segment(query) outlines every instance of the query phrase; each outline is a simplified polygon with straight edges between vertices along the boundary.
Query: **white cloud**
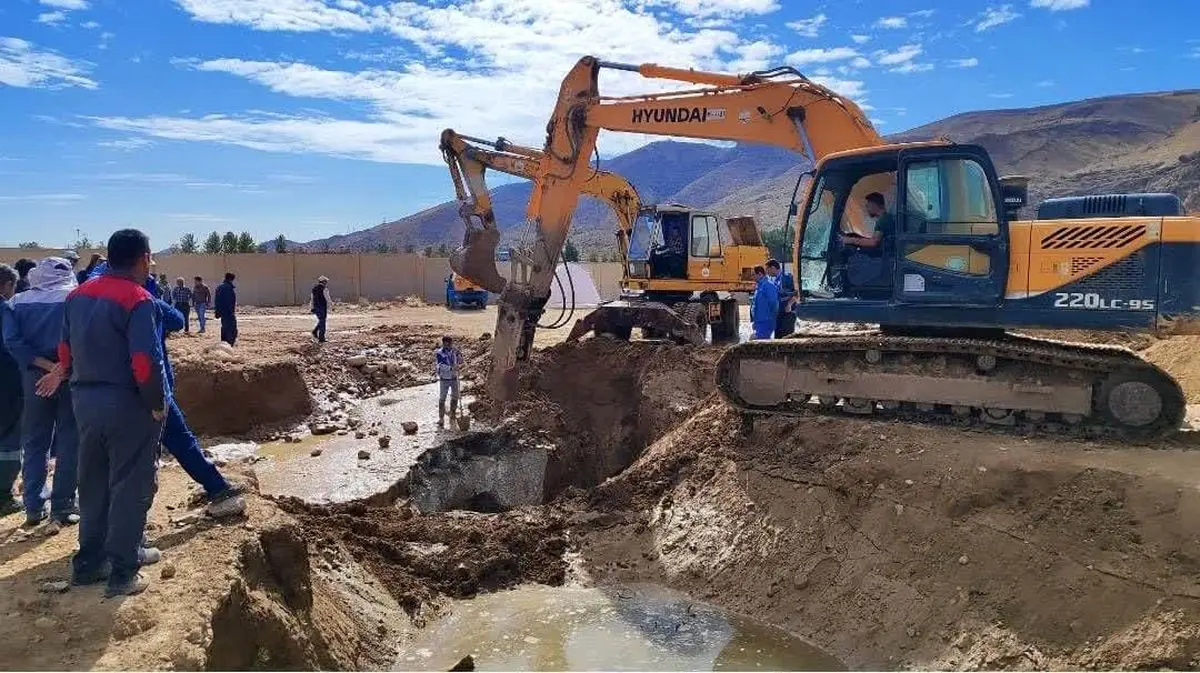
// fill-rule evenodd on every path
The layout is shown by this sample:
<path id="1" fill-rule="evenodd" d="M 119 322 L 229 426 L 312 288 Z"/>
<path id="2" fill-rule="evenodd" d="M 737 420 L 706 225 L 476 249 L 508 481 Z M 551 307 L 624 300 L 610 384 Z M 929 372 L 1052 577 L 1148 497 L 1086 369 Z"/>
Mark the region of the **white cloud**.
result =
<path id="1" fill-rule="evenodd" d="M 81 10 L 88 9 L 90 3 L 86 0 L 38 0 L 41 5 L 58 9 L 71 10 Z"/>
<path id="2" fill-rule="evenodd" d="M 175 0 L 194 20 L 271 31 L 381 34 L 415 56 L 390 69 L 368 69 L 360 72 L 327 70 L 304 63 L 253 61 L 231 58 L 187 63 L 194 70 L 244 78 L 288 97 L 357 102 L 365 112 L 347 119 L 317 112 L 219 110 L 202 117 L 187 113 L 89 118 L 90 123 L 109 129 L 158 138 L 232 144 L 266 151 L 319 153 L 380 161 L 439 164 L 441 160 L 432 139 L 446 126 L 481 133 L 480 123 L 538 145 L 563 75 L 579 56 L 596 53 L 609 60 L 631 63 L 657 62 L 725 72 L 744 72 L 778 64 L 785 50 L 767 39 L 744 37 L 729 29 L 696 28 L 697 22 L 667 17 L 666 7 L 693 17 L 727 11 L 739 15 L 768 13 L 779 6 L 775 0 L 504 0 L 472 0 L 457 4 L 398 1 L 381 6 L 348 0 Z M 605 95 L 652 93 L 693 86 L 639 78 L 636 74 L 604 71 L 599 82 Z M 654 139 L 630 134 L 602 134 L 600 150 L 607 155 L 630 149 Z M 807 63 L 852 58 L 858 53 L 829 52 L 799 55 Z"/>
<path id="3" fill-rule="evenodd" d="M 89 20 L 80 24 L 80 27 L 85 29 L 92 30 L 99 28 L 101 24 L 97 23 L 99 22 Z"/>
<path id="4" fill-rule="evenodd" d="M 30 42 L 15 37 L 0 37 L 0 84 L 18 88 L 35 88 L 58 89 L 73 87 L 96 89 L 99 84 L 86 76 L 91 68 L 91 64 L 80 61 L 73 61 L 51 51 L 38 49 Z"/>
<path id="5" fill-rule="evenodd" d="M 787 56 L 788 63 L 799 66 L 816 63 L 824 63 L 852 59 L 860 56 L 859 52 L 850 47 L 836 47 L 834 48 L 818 48 L 802 49 L 792 53 Z"/>
<path id="6" fill-rule="evenodd" d="M 973 57 L 962 59 L 956 59 L 952 61 L 954 67 L 963 68 L 969 68 L 976 67 L 979 63 L 978 58 Z"/>
<path id="7" fill-rule="evenodd" d="M 875 26 L 888 29 L 899 29 L 907 27 L 908 23 L 906 18 L 902 17 L 882 17 L 876 21 Z"/>
<path id="8" fill-rule="evenodd" d="M 787 27 L 793 30 L 802 36 L 813 38 L 817 37 L 821 28 L 827 21 L 827 17 L 823 12 L 813 17 L 806 19 L 802 19 L 786 23 Z"/>
<path id="9" fill-rule="evenodd" d="M 910 16 L 916 16 L 924 18 L 932 17 L 935 13 L 935 9 L 923 9 L 921 10 L 917 10 L 909 13 Z"/>
<path id="10" fill-rule="evenodd" d="M 123 151 L 132 151 L 149 147 L 154 145 L 154 142 L 148 139 L 140 137 L 133 137 L 129 138 L 107 141 L 102 141 L 97 143 L 98 147 L 110 149 L 115 149 Z"/>
<path id="11" fill-rule="evenodd" d="M 927 63 L 919 63 L 908 61 L 897 67 L 889 69 L 889 72 L 904 74 L 907 74 L 930 71 L 934 68 L 933 64 Z"/>
<path id="12" fill-rule="evenodd" d="M 814 76 L 809 79 L 832 90 L 841 95 L 854 100 L 859 103 L 866 99 L 866 90 L 863 82 L 856 80 L 846 80 L 831 76 Z"/>
<path id="13" fill-rule="evenodd" d="M 748 15 L 760 15 L 770 13 L 778 10 L 780 6 L 777 0 L 657 0 L 648 4 L 669 6 L 676 11 L 686 15 L 696 17 L 729 16 L 738 17 Z"/>
<path id="14" fill-rule="evenodd" d="M 859 56 L 851 61 L 850 65 L 855 68 L 866 68 L 871 66 L 871 62 L 865 57 Z"/>
<path id="15" fill-rule="evenodd" d="M 874 54 L 876 62 L 882 65 L 894 65 L 904 63 L 909 61 L 921 54 L 923 50 L 921 44 L 907 44 L 902 46 L 894 52 L 876 51 Z"/>
<path id="16" fill-rule="evenodd" d="M 869 35 L 859 34 L 854 34 L 850 36 L 854 43 L 860 45 L 870 41 L 871 37 Z"/>
<path id="17" fill-rule="evenodd" d="M 38 14 L 36 21 L 39 23 L 49 25 L 53 25 L 62 22 L 66 17 L 66 13 L 62 11 L 54 11 Z"/>
<path id="18" fill-rule="evenodd" d="M 1060 11 L 1077 9 L 1089 6 L 1091 0 L 1031 0 L 1030 7 L 1047 9 L 1051 11 Z"/>
<path id="19" fill-rule="evenodd" d="M 1007 99 L 1013 97 L 1013 93 L 991 93 L 987 94 L 989 98 L 1000 99 Z"/>
<path id="20" fill-rule="evenodd" d="M 39 194 L 13 195 L 0 195 L 0 202 L 31 202 L 51 204 L 60 204 L 84 200 L 86 195 L 74 193 L 43 193 Z"/>
<path id="21" fill-rule="evenodd" d="M 1013 10 L 1011 6 L 1006 4 L 995 7 L 989 7 L 981 14 L 975 26 L 976 32 L 981 32 L 1010 22 L 1021 16 L 1021 15 Z"/>
<path id="22" fill-rule="evenodd" d="M 1056 83 L 1052 80 L 1041 80 L 1035 85 L 1042 88 L 1047 88 L 1055 86 Z"/>

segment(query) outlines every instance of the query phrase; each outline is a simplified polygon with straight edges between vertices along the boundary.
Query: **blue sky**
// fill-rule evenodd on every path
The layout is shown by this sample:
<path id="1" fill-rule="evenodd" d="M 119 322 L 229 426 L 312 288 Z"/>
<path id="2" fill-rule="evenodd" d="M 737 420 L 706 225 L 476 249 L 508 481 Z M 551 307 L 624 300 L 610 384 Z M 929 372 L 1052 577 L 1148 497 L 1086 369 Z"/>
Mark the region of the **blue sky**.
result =
<path id="1" fill-rule="evenodd" d="M 1200 87 L 1200 3 L 1193 0 L 924 0 L 808 2 L 789 0 L 191 0 L 0 0 L 0 245 L 29 240 L 65 246 L 81 232 L 98 241 L 120 226 L 140 226 L 163 248 L 186 232 L 249 231 L 260 240 L 283 234 L 302 241 L 370 226 L 450 199 L 453 193 L 435 145 L 441 128 L 540 145 L 558 82 L 579 55 L 738 72 L 787 63 L 863 104 L 883 132 L 896 132 L 962 111 L 1039 105 L 1100 95 Z M 653 91 L 657 85 L 628 74 L 605 74 L 601 91 L 615 94 Z M 603 133 L 600 152 L 610 155 L 633 149 L 646 138 Z"/>

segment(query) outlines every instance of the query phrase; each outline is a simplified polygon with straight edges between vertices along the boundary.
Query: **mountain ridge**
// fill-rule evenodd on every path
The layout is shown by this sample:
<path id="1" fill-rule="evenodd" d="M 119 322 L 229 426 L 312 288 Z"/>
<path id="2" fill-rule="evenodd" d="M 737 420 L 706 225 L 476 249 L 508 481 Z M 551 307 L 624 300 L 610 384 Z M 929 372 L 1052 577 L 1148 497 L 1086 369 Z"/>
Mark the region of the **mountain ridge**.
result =
<path id="1" fill-rule="evenodd" d="M 1115 95 L 1020 109 L 986 110 L 960 113 L 888 137 L 889 142 L 946 137 L 955 142 L 979 144 L 987 149 L 1001 174 L 1029 175 L 1031 205 L 1049 197 L 1122 191 L 1166 191 L 1178 194 L 1190 211 L 1200 211 L 1200 89 Z M 726 215 L 753 215 L 765 229 L 782 226 L 795 184 L 805 167 L 802 157 L 782 148 L 748 145 L 723 146 L 663 139 L 601 162 L 600 167 L 624 175 L 638 190 L 645 203 L 676 202 Z M 450 201 L 380 225 L 303 244 L 306 249 L 376 249 L 382 244 L 393 248 L 456 245 L 462 238 L 457 202 Z M 583 249 L 610 249 L 616 219 L 604 203 L 583 197 L 573 219 L 571 238 Z M 493 206 L 503 241 L 510 241 L 522 230 L 531 184 L 515 183 L 492 189 Z"/>

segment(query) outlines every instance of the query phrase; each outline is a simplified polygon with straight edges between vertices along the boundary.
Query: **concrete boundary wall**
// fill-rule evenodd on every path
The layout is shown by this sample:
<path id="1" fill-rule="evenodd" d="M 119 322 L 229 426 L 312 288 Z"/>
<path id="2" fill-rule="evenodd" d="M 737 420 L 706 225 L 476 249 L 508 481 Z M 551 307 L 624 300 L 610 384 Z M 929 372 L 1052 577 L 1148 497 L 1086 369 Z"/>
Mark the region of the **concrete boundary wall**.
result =
<path id="1" fill-rule="evenodd" d="M 303 254 L 174 254 L 155 256 L 156 271 L 165 274 L 172 283 L 178 277 L 184 277 L 190 285 L 192 277 L 199 275 L 213 288 L 228 271 L 236 274 L 240 302 L 247 305 L 270 306 L 304 305 L 308 302 L 312 285 L 321 274 L 330 278 L 330 293 L 339 301 L 354 301 L 359 298 L 375 301 L 390 300 L 406 296 L 417 296 L 432 304 L 444 301 L 445 281 L 450 272 L 448 260 L 411 254 Z M 614 299 L 619 295 L 620 263 L 584 263 L 603 300 Z M 36 259 L 62 254 L 62 249 L 0 248 L 0 262 L 11 264 L 21 257 Z M 508 277 L 510 270 L 509 262 L 496 262 L 501 276 Z M 80 253 L 84 264 L 90 253 Z"/>

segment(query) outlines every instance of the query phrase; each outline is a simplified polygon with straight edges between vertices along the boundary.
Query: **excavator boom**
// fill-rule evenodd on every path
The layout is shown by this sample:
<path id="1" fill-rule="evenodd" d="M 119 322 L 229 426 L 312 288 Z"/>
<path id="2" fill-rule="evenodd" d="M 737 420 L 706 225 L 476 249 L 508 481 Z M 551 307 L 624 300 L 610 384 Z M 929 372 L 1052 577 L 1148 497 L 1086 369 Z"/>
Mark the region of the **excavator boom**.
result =
<path id="1" fill-rule="evenodd" d="M 766 144 L 789 148 L 806 156 L 813 163 L 830 152 L 883 144 L 881 138 L 857 105 L 788 67 L 740 76 L 655 66 L 611 63 L 584 56 L 562 81 L 556 105 L 549 121 L 541 171 L 527 210 L 529 229 L 523 243 L 512 252 L 513 274 L 505 284 L 494 270 L 494 251 L 499 238 L 494 219 L 481 218 L 476 229 L 469 227 L 464 246 L 450 259 L 454 270 L 464 275 L 501 288 L 490 381 L 493 397 L 506 400 L 516 388 L 516 363 L 528 355 L 536 325 L 550 293 L 550 284 L 565 241 L 579 194 L 594 172 L 588 165 L 601 129 L 662 135 Z M 701 88 L 625 97 L 600 97 L 598 79 L 601 68 L 640 73 L 643 77 L 696 84 Z"/>

